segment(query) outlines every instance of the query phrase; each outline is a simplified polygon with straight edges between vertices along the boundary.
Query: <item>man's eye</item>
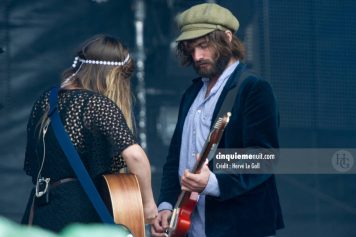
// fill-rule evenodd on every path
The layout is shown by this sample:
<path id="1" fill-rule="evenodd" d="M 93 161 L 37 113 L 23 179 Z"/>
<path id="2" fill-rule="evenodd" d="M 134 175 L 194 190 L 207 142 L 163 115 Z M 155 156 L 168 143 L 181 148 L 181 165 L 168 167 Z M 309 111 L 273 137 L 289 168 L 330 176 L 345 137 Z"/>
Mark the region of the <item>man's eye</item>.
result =
<path id="1" fill-rule="evenodd" d="M 193 52 L 193 50 L 191 49 L 187 49 L 186 52 L 188 54 L 192 54 Z"/>

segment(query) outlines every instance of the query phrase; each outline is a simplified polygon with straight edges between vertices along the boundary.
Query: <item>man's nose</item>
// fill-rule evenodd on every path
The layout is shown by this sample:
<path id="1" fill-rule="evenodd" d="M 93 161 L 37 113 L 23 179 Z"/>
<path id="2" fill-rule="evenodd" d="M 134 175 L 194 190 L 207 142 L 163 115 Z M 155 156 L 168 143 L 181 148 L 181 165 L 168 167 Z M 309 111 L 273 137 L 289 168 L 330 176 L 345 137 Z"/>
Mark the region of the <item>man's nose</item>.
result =
<path id="1" fill-rule="evenodd" d="M 198 48 L 194 49 L 194 50 L 192 54 L 192 57 L 194 61 L 198 61 L 204 58 L 204 55 L 203 50 L 202 50 Z"/>

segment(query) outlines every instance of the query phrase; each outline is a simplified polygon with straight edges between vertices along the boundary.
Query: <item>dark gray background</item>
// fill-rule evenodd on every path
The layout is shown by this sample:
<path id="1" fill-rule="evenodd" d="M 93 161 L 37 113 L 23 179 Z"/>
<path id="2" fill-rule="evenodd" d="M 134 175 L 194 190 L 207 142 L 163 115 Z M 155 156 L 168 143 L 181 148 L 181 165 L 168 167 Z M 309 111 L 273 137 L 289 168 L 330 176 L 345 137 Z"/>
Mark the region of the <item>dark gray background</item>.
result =
<path id="1" fill-rule="evenodd" d="M 240 0 L 236 1 L 215 1 L 231 10 L 240 19 L 241 27 L 237 34 L 247 46 L 248 54 L 246 62 L 272 84 L 279 104 L 281 120 L 280 131 L 280 142 L 282 147 L 304 148 L 316 147 L 327 148 L 354 148 L 356 143 L 356 95 L 356 70 L 354 57 L 356 52 L 356 2 L 352 0 L 304 0 L 292 1 L 270 0 Z M 61 71 L 71 65 L 76 49 L 82 41 L 97 33 L 108 33 L 119 37 L 135 52 L 134 1 L 111 0 L 101 3 L 88 0 L 65 1 L 61 0 L 2 0 L 0 4 L 0 46 L 6 51 L 0 57 L 0 215 L 16 221 L 20 220 L 31 186 L 30 180 L 22 170 L 26 137 L 26 124 L 32 104 L 41 91 L 58 82 Z M 191 69 L 184 69 L 179 66 L 171 47 L 177 32 L 173 18 L 178 12 L 201 1 L 165 0 L 147 0 L 144 30 L 145 44 L 145 69 L 148 152 L 152 166 L 155 197 L 159 192 L 161 170 L 167 150 L 181 94 L 195 75 Z M 310 175 L 278 175 L 277 180 L 286 226 L 277 236 L 356 236 L 356 230 L 353 226 L 356 221 L 356 175 L 338 174 L 329 175 L 314 174 Z M 134 89 L 138 79 L 133 78 Z"/>

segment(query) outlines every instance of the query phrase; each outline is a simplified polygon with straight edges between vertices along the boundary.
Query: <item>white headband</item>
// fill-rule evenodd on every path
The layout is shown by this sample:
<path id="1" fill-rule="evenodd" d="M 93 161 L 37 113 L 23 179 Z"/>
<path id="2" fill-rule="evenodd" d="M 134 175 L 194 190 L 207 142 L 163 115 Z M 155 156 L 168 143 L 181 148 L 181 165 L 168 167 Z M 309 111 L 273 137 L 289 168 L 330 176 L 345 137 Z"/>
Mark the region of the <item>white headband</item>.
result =
<path id="1" fill-rule="evenodd" d="M 129 54 L 128 54 L 125 59 L 125 60 L 121 62 L 113 61 L 107 61 L 93 60 L 89 60 L 83 59 L 77 56 L 77 58 L 76 56 L 72 65 L 73 68 L 75 68 L 79 60 L 82 64 L 91 64 L 104 65 L 121 66 L 125 65 L 129 60 L 130 57 Z"/>
<path id="2" fill-rule="evenodd" d="M 86 60 L 79 57 L 75 57 L 74 61 L 72 65 L 73 68 L 76 68 L 78 61 L 82 63 L 80 65 L 79 67 L 76 71 L 76 72 L 64 80 L 62 86 L 68 83 L 78 72 L 83 64 L 92 64 L 103 65 L 122 66 L 126 64 L 129 60 L 130 57 L 129 54 L 128 54 L 125 59 L 125 60 L 121 62 L 113 61 L 109 61 L 91 60 Z"/>

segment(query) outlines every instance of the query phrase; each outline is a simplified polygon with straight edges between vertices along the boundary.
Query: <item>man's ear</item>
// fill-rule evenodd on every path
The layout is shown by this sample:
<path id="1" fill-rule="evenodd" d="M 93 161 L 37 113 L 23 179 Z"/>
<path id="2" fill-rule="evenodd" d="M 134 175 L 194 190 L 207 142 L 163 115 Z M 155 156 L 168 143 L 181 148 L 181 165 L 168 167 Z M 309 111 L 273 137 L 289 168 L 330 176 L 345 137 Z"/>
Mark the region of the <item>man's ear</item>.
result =
<path id="1" fill-rule="evenodd" d="M 233 41 L 232 40 L 232 32 L 230 30 L 226 30 L 225 33 L 227 37 L 229 42 Z"/>

